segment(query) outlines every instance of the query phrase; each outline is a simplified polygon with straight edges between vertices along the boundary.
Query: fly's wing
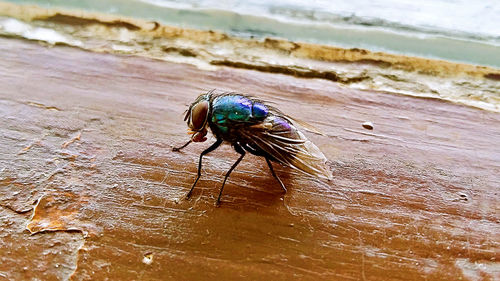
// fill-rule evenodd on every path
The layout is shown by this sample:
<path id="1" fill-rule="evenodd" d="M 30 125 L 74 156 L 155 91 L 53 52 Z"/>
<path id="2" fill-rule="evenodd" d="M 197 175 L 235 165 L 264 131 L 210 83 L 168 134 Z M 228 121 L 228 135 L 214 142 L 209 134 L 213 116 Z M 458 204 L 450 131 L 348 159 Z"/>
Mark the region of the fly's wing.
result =
<path id="1" fill-rule="evenodd" d="M 308 123 L 290 116 L 285 114 L 278 109 L 274 107 L 270 106 L 267 106 L 272 109 L 276 116 L 277 115 L 285 117 L 287 120 L 291 120 L 294 123 L 298 125 L 304 129 L 308 131 L 319 135 L 326 136 L 324 132 L 323 132 L 317 128 Z"/>
<path id="2" fill-rule="evenodd" d="M 328 179 L 332 178 L 331 173 L 325 164 L 327 160 L 321 151 L 310 141 L 286 118 L 278 116 L 270 113 L 261 123 L 239 129 L 241 133 L 244 136 L 249 145 L 262 150 L 266 152 L 283 165 L 298 169 L 309 174 Z"/>

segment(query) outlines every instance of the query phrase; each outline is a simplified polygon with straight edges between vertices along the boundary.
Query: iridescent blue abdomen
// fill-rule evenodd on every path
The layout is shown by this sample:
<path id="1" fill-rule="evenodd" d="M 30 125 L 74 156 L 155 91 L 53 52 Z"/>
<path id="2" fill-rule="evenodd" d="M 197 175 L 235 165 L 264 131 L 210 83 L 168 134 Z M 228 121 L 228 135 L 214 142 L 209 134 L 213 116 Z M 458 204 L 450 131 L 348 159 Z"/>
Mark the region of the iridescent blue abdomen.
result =
<path id="1" fill-rule="evenodd" d="M 234 128 L 235 124 L 244 124 L 248 122 L 253 122 L 265 119 L 268 115 L 269 112 L 267 107 L 261 103 L 240 95 L 224 95 L 216 98 L 212 101 L 211 122 L 218 130 L 222 137 L 230 137 L 230 129 Z"/>

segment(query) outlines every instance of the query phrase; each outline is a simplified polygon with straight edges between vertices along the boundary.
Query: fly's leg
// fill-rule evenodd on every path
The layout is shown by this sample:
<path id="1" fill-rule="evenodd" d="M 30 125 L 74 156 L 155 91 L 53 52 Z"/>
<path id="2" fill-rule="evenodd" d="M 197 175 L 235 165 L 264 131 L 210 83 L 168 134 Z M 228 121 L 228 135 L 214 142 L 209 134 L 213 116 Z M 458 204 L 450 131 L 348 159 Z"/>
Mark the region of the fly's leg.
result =
<path id="1" fill-rule="evenodd" d="M 286 194 L 287 190 L 285 186 L 281 180 L 275 173 L 272 165 L 269 158 L 268 154 L 264 152 L 257 150 L 254 148 L 246 144 L 243 144 L 243 146 L 246 150 L 255 155 L 265 157 L 267 163 L 270 169 L 272 176 L 277 180 L 284 191 Z"/>
<path id="2" fill-rule="evenodd" d="M 218 197 L 216 202 L 216 206 L 218 206 L 220 205 L 220 201 L 224 186 L 226 182 L 226 181 L 230 174 L 242 160 L 246 153 L 239 145 L 235 143 L 233 146 L 236 151 L 237 152 L 241 155 L 238 159 L 232 166 L 226 174 Z"/>
<path id="3" fill-rule="evenodd" d="M 177 152 L 189 145 L 192 141 L 193 140 L 189 140 L 188 142 L 180 147 L 173 147 L 172 150 L 173 151 Z"/>
<path id="4" fill-rule="evenodd" d="M 221 138 L 220 140 L 218 140 L 213 144 L 201 153 L 200 155 L 198 167 L 197 177 L 191 188 L 189 192 L 187 193 L 186 198 L 189 198 L 191 195 L 193 190 L 201 175 L 202 160 L 203 156 L 214 150 L 223 142 Z"/>
<path id="5" fill-rule="evenodd" d="M 277 180 L 286 194 L 287 190 L 285 186 L 279 177 L 275 174 L 272 164 L 269 159 L 270 158 L 265 157 L 267 163 L 270 169 L 271 173 L 276 180 Z"/>

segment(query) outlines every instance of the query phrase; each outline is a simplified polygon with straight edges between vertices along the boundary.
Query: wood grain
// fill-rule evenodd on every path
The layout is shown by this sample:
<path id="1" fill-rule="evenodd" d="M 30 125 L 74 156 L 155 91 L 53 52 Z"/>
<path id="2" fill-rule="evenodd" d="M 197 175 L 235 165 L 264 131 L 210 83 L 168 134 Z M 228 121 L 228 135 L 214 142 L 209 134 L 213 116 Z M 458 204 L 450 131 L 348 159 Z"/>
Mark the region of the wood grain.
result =
<path id="1" fill-rule="evenodd" d="M 480 110 L 441 101 L 380 92 L 356 90 L 327 81 L 222 67 L 215 71 L 203 71 L 192 66 L 132 57 L 93 53 L 66 47 L 48 47 L 13 39 L 0 38 L 0 215 L 2 219 L 0 250 L 0 279 L 151 280 L 204 280 L 208 279 L 297 280 L 500 280 L 500 129 L 500 114 Z M 199 153 L 215 139 L 189 146 L 181 152 L 171 152 L 172 146 L 184 143 L 188 138 L 182 113 L 198 94 L 214 88 L 251 94 L 273 102 L 283 111 L 324 131 L 326 136 L 307 134 L 327 157 L 334 176 L 331 182 L 310 178 L 282 166 L 275 169 L 290 191 L 284 194 L 269 172 L 262 158 L 247 156 L 229 178 L 219 209 L 213 206 L 224 175 L 238 155 L 227 145 L 205 157 L 202 177 L 191 199 L 183 198 L 194 180 Z M 373 130 L 364 129 L 361 124 L 367 120 L 373 123 Z"/>

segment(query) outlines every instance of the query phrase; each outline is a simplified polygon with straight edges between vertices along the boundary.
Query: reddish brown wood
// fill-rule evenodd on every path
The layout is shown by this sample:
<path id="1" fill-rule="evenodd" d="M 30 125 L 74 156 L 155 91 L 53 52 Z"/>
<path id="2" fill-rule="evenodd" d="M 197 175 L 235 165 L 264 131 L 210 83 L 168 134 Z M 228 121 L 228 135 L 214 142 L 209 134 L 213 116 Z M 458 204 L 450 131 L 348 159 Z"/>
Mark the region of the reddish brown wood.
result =
<path id="1" fill-rule="evenodd" d="M 165 280 L 247 279 L 268 280 L 487 280 L 500 279 L 500 206 L 499 202 L 500 172 L 500 115 L 439 100 L 418 98 L 380 92 L 356 90 L 327 81 L 223 67 L 216 71 L 203 71 L 189 65 L 169 63 L 141 58 L 92 53 L 67 47 L 48 48 L 19 40 L 0 38 L 0 218 L 0 279 L 58 279 Z M 331 182 L 306 177 L 287 168 L 276 168 L 289 190 L 285 196 L 260 157 L 248 156 L 233 173 L 226 186 L 221 207 L 213 207 L 223 176 L 238 155 L 227 145 L 206 157 L 202 178 L 190 201 L 182 199 L 194 181 L 198 154 L 214 140 L 191 145 L 180 153 L 171 151 L 172 146 L 182 144 L 188 139 L 182 113 L 198 94 L 213 88 L 245 92 L 276 103 L 281 110 L 321 129 L 327 136 L 308 134 L 329 159 L 334 178 Z M 373 130 L 364 129 L 361 124 L 367 120 L 373 123 Z"/>

